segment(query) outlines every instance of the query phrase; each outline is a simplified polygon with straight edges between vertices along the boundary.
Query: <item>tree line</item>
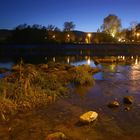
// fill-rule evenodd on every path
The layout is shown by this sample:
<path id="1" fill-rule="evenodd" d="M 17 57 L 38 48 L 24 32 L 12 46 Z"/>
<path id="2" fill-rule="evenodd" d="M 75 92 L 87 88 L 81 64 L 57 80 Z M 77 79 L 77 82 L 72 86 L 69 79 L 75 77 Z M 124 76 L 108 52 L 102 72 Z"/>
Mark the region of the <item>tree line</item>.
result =
<path id="1" fill-rule="evenodd" d="M 6 42 L 13 43 L 31 44 L 36 43 L 84 43 L 116 43 L 120 42 L 129 43 L 135 43 L 140 41 L 139 36 L 140 38 L 140 23 L 134 22 L 132 22 L 130 27 L 125 29 L 122 28 L 121 20 L 118 16 L 111 14 L 108 15 L 108 16 L 104 18 L 103 23 L 95 33 L 91 32 L 89 37 L 89 33 L 87 33 L 80 31 L 76 31 L 75 29 L 76 25 L 71 21 L 64 22 L 63 29 L 63 30 L 60 29 L 56 26 L 51 24 L 46 27 L 41 25 L 36 24 L 32 25 L 22 24 L 19 25 L 11 31 L 11 36 L 6 39 Z"/>

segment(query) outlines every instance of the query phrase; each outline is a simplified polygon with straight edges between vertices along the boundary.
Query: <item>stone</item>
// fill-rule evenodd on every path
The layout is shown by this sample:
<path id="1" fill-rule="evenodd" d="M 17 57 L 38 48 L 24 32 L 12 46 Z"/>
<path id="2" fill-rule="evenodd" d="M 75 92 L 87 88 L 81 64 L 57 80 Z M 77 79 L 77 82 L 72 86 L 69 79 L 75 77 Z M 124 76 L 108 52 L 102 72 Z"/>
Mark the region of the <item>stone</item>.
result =
<path id="1" fill-rule="evenodd" d="M 89 111 L 85 113 L 80 116 L 80 122 L 84 123 L 88 123 L 92 122 L 97 119 L 98 115 L 98 113 L 93 111 Z"/>
<path id="2" fill-rule="evenodd" d="M 56 133 L 49 134 L 45 140 L 66 140 L 66 137 L 64 133 L 60 132 L 54 132 Z"/>
<path id="3" fill-rule="evenodd" d="M 132 104 L 134 101 L 134 97 L 132 96 L 125 96 L 123 100 L 124 103 L 127 104 Z"/>
<path id="4" fill-rule="evenodd" d="M 124 110 L 126 111 L 130 111 L 132 109 L 129 107 L 125 107 Z"/>
<path id="5" fill-rule="evenodd" d="M 115 108 L 120 106 L 118 105 L 120 105 L 118 101 L 112 101 L 112 102 L 108 104 L 109 109 L 110 108 Z"/>

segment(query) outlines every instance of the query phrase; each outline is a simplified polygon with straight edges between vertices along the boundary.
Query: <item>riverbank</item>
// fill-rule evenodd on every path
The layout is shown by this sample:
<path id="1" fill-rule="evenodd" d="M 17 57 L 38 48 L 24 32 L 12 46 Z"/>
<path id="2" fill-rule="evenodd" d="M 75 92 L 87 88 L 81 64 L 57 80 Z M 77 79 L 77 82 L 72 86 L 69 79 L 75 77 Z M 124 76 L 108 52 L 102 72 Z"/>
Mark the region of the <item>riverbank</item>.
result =
<path id="1" fill-rule="evenodd" d="M 12 114 L 16 114 L 19 112 L 23 112 L 27 110 L 31 110 L 35 108 L 49 104 L 54 102 L 59 98 L 67 96 L 70 91 L 69 87 L 67 86 L 71 83 L 78 85 L 89 85 L 94 83 L 94 79 L 92 78 L 92 74 L 97 72 L 100 70 L 96 68 L 89 68 L 91 67 L 85 65 L 83 66 L 78 66 L 76 67 L 65 64 L 55 63 L 51 62 L 48 64 L 40 64 L 36 65 L 30 64 L 23 64 L 23 62 L 12 67 L 12 71 L 6 76 L 4 78 L 0 79 L 0 115 L 1 120 L 5 120 L 3 121 L 9 120 L 9 118 Z"/>
<path id="2" fill-rule="evenodd" d="M 102 68 L 102 71 L 96 74 L 100 74 L 100 80 L 93 80 L 92 73 L 97 72 L 99 69 L 91 69 L 88 65 L 77 67 L 65 64 L 53 63 L 32 65 L 21 62 L 20 65 L 15 65 L 12 69 L 12 74 L 3 78 L 10 83 L 5 86 L 1 84 L 0 85 L 9 91 L 1 90 L 2 95 L 7 95 L 3 93 L 18 93 L 13 96 L 13 94 L 6 100 L 5 104 L 1 102 L 3 106 L 6 105 L 12 107 L 8 110 L 14 110 L 11 115 L 12 117 L 7 116 L 11 116 L 5 113 L 6 108 L 0 112 L 4 111 L 1 116 L 0 139 L 5 139 L 24 140 L 28 139 L 33 140 L 46 140 L 47 136 L 56 132 L 61 132 L 66 135 L 67 140 L 84 140 L 82 139 L 97 140 L 109 139 L 116 140 L 118 139 L 123 140 L 139 140 L 140 136 L 140 129 L 139 125 L 140 121 L 140 115 L 139 111 L 140 107 L 140 90 L 139 88 L 140 84 L 139 80 L 140 78 L 139 61 L 136 63 L 126 59 L 122 62 L 113 57 L 113 63 L 111 57 L 109 62 L 108 62 L 109 58 L 105 59 L 97 59 L 101 62 L 96 66 Z M 96 121 L 87 125 L 82 125 L 78 123 L 79 117 L 84 113 L 91 110 L 96 111 L 99 115 Z M 124 96 L 133 96 L 134 100 L 132 104 L 124 104 L 123 102 Z M 117 101 L 120 105 L 115 108 L 109 108 L 108 104 L 113 101 Z M 53 93 L 58 93 L 54 101 Z M 30 80 L 30 88 L 26 88 L 29 83 Z M 40 96 L 43 92 L 47 96 Z M 91 82 L 87 85 L 86 79 Z M 125 63 L 125 60 L 130 61 L 130 63 Z M 20 84 L 15 83 L 17 79 Z M 91 61 L 90 65 L 92 66 L 93 62 Z M 123 60 L 122 56 L 119 60 Z M 81 64 L 78 60 L 77 64 Z M 90 84 L 94 81 L 94 85 Z M 22 104 L 18 104 L 20 100 Z M 107 63 L 100 63 L 106 61 Z M 35 90 L 39 92 L 34 93 Z M 72 82 L 71 86 L 68 85 Z M 67 90 L 61 90 L 63 89 L 69 89 Z M 27 93 L 25 94 L 21 94 L 20 93 Z M 80 84 L 80 86 L 75 86 Z M 18 88 L 18 90 L 13 90 Z"/>

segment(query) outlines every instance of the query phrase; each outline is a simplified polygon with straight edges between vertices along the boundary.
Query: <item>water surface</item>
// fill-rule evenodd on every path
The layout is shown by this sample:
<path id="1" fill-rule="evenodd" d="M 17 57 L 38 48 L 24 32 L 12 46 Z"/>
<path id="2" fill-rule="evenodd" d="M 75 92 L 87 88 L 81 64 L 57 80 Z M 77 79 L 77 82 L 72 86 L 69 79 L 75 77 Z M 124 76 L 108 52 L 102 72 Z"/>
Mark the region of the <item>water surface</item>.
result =
<path id="1" fill-rule="evenodd" d="M 115 140 L 119 139 L 126 140 L 140 140 L 140 61 L 140 57 L 136 56 L 131 56 L 127 57 L 123 56 L 118 56 L 116 57 L 129 60 L 122 63 L 101 63 L 95 66 L 95 57 L 83 56 L 85 57 L 75 56 L 56 57 L 52 57 L 46 57 L 39 59 L 34 60 L 26 60 L 26 62 L 37 63 L 42 59 L 41 63 L 46 63 L 49 61 L 67 63 L 73 65 L 82 65 L 84 64 L 89 65 L 92 67 L 99 67 L 102 71 L 94 75 L 95 81 L 95 85 L 91 87 L 84 86 L 80 87 L 75 87 L 73 92 L 69 93 L 68 98 L 59 99 L 57 102 L 50 105 L 41 109 L 26 113 L 21 113 L 19 114 L 9 122 L 7 124 L 3 124 L 0 128 L 1 133 L 0 134 L 0 138 L 6 139 L 23 140 L 29 139 L 32 140 L 44 140 L 47 135 L 54 132 L 59 131 L 63 132 L 71 140 L 105 140 L 103 139 Z M 95 111 L 100 115 L 97 121 L 91 124 L 82 126 L 78 124 L 79 116 L 83 113 L 91 110 Z M 136 99 L 132 105 L 125 105 L 123 102 L 123 97 L 127 95 L 131 95 Z M 107 107 L 108 102 L 116 100 L 120 103 L 120 107 L 116 109 L 111 109 Z M 130 106 L 130 111 L 125 111 L 125 107 Z M 1 67 L 4 66 L 1 62 L 0 65 Z M 11 61 L 12 65 L 16 62 Z"/>

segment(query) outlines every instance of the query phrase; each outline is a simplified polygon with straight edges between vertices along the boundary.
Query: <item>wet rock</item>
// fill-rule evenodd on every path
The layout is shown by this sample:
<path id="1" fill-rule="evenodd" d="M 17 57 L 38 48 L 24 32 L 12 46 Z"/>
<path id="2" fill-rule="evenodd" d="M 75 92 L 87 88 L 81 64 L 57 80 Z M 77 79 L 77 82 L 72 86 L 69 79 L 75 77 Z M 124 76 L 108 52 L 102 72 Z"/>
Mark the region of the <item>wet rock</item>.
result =
<path id="1" fill-rule="evenodd" d="M 134 97 L 132 96 L 126 96 L 125 98 L 124 96 L 123 102 L 126 104 L 132 104 L 134 101 Z"/>
<path id="2" fill-rule="evenodd" d="M 98 113 L 93 111 L 88 111 L 90 112 L 87 112 L 81 115 L 80 118 L 80 122 L 85 123 L 89 123 L 97 119 L 98 115 Z"/>
<path id="3" fill-rule="evenodd" d="M 109 109 L 110 108 L 115 108 L 120 106 L 118 105 L 120 105 L 118 101 L 112 101 L 112 102 L 108 104 Z"/>
<path id="4" fill-rule="evenodd" d="M 66 140 L 66 137 L 64 133 L 60 132 L 54 132 L 56 133 L 49 134 L 45 140 Z"/>
<path id="5" fill-rule="evenodd" d="M 98 60 L 95 60 L 94 63 L 96 65 L 100 64 Z"/>
<path id="6" fill-rule="evenodd" d="M 131 108 L 129 107 L 125 107 L 124 110 L 127 111 L 131 110 Z"/>

